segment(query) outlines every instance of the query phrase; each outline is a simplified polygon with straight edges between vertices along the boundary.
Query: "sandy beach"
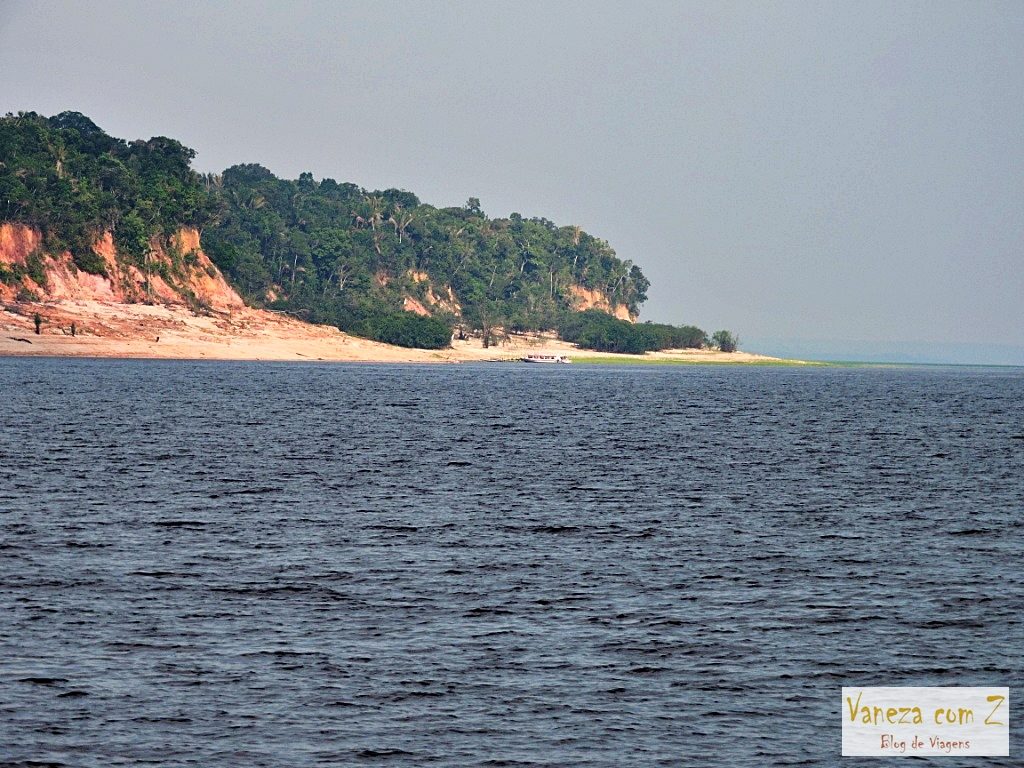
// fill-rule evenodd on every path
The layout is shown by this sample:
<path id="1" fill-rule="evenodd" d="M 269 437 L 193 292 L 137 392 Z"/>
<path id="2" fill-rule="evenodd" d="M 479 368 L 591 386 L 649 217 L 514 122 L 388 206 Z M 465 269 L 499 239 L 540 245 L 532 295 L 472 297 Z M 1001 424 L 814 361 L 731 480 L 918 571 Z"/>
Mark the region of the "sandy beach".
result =
<path id="1" fill-rule="evenodd" d="M 433 363 L 513 360 L 528 354 L 554 354 L 586 359 L 614 361 L 740 363 L 773 363 L 779 359 L 745 352 L 723 353 L 712 350 L 672 350 L 642 355 L 623 355 L 582 350 L 549 334 L 511 335 L 507 341 L 485 349 L 480 339 L 457 340 L 446 350 L 407 349 L 348 335 L 331 326 L 312 325 L 284 314 L 249 308 L 198 316 L 183 306 L 108 303 L 88 300 L 62 300 L 39 303 L 10 304 L 0 314 L 0 356 L 56 356 L 114 358 Z M 36 312 L 44 319 L 40 334 L 36 336 L 33 319 Z M 77 333 L 71 336 L 72 322 Z"/>

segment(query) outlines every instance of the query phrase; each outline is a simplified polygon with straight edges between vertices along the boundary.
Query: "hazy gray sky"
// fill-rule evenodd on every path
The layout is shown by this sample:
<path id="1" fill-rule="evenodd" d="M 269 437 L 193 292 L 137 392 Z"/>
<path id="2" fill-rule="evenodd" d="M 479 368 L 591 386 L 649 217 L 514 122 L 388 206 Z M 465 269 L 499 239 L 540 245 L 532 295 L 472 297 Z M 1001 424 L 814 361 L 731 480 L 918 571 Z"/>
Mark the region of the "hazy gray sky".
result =
<path id="1" fill-rule="evenodd" d="M 434 205 L 456 205 L 475 195 L 490 216 L 518 212 L 581 225 L 642 267 L 653 283 L 641 318 L 735 329 L 745 339 L 912 341 L 957 345 L 977 341 L 1009 345 L 1024 352 L 1024 2 L 531 3 L 435 2 L 213 3 L 14 2 L 0 1 L 0 111 L 82 111 L 110 133 L 125 138 L 171 135 L 197 150 L 199 170 L 219 170 L 238 162 L 259 162 L 288 178 L 306 170 L 372 188 L 405 187 Z"/>

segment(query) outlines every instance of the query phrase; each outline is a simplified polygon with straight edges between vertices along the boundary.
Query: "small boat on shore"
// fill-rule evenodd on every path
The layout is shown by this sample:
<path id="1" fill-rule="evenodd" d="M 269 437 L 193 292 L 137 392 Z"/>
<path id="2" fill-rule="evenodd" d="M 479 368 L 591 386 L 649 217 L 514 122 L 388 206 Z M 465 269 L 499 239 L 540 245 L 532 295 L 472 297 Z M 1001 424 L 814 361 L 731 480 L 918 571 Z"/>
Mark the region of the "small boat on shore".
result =
<path id="1" fill-rule="evenodd" d="M 521 358 L 521 362 L 534 363 L 571 363 L 571 360 L 567 357 L 563 355 L 547 355 L 531 354 Z"/>

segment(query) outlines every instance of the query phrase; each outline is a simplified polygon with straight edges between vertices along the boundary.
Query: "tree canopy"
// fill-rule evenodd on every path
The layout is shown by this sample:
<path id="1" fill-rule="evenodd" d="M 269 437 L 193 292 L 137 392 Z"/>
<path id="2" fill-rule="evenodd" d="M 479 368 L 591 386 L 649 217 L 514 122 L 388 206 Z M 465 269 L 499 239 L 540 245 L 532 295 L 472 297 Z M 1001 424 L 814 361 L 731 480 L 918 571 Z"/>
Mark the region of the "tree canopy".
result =
<path id="1" fill-rule="evenodd" d="M 521 331 L 556 328 L 559 316 L 573 307 L 573 287 L 601 291 L 612 304 L 623 305 L 636 315 L 650 284 L 637 266 L 617 258 L 609 245 L 573 226 L 559 227 L 544 218 L 488 218 L 475 197 L 461 207 L 438 208 L 421 202 L 414 193 L 399 189 L 369 190 L 304 173 L 296 180 L 279 179 L 259 165 L 238 165 L 209 181 L 222 203 L 214 223 L 204 232 L 204 245 L 211 257 L 253 301 L 272 301 L 337 319 L 344 327 L 373 310 L 400 311 L 407 296 L 440 317 L 459 310 L 466 322 L 478 328 L 497 324 Z"/>
<path id="2" fill-rule="evenodd" d="M 0 221 L 18 221 L 41 228 L 49 248 L 70 248 L 80 268 L 95 272 L 102 272 L 102 262 L 93 255 L 91 245 L 102 232 L 112 231 L 119 243 L 130 250 L 138 247 L 137 237 L 153 234 L 167 235 L 181 226 L 198 226 L 209 220 L 214 200 L 204 193 L 198 175 L 190 169 L 194 152 L 173 139 L 161 137 L 131 143 L 108 136 L 87 117 L 77 112 L 64 112 L 50 118 L 29 111 L 0 118 Z"/>

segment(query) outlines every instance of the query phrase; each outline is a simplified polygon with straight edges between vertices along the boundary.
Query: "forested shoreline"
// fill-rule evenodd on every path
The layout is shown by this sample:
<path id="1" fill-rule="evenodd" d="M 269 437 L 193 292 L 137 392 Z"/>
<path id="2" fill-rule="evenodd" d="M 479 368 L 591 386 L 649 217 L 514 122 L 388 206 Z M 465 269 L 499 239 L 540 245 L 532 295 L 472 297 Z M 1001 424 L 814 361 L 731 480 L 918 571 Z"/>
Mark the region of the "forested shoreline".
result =
<path id="1" fill-rule="evenodd" d="M 70 111 L 49 118 L 27 111 L 0 118 L 0 221 L 23 223 L 41 230 L 47 250 L 71 252 L 76 268 L 101 275 L 105 269 L 92 246 L 103 233 L 112 232 L 119 254 L 146 269 L 146 254 L 154 238 L 167 240 L 182 226 L 201 230 L 203 250 L 249 304 L 287 312 L 308 321 L 333 325 L 354 334 L 401 345 L 429 348 L 447 347 L 453 332 L 479 334 L 486 344 L 499 342 L 502 333 L 553 330 L 586 348 L 626 352 L 708 345 L 712 340 L 699 328 L 634 323 L 612 317 L 612 313 L 635 319 L 651 285 L 637 265 L 617 257 L 609 243 L 578 228 L 513 213 L 507 218 L 488 218 L 475 197 L 459 207 L 438 208 L 420 201 L 414 193 L 401 189 L 367 190 L 357 185 L 302 173 L 297 180 L 280 179 L 259 164 L 236 165 L 219 174 L 198 174 L 191 167 L 195 152 L 172 138 L 160 137 L 130 142 L 109 136 L 86 116 Z M 582 311 L 581 296 L 598 297 L 600 310 Z M 0 281 L 18 278 L 10 270 L 0 273 Z"/>

